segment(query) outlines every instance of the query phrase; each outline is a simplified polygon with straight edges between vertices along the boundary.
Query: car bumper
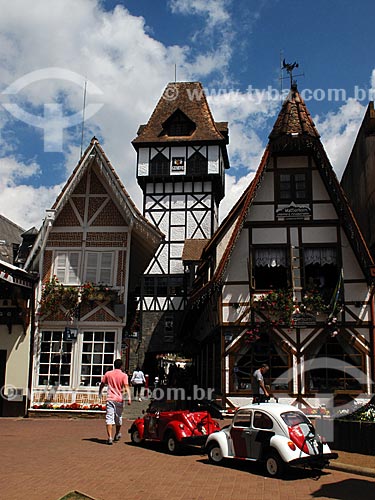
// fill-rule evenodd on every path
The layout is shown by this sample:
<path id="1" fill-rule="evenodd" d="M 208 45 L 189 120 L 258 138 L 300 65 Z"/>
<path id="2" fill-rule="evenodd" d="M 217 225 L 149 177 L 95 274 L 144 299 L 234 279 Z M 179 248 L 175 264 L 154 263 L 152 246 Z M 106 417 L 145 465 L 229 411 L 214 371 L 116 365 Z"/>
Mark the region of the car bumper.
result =
<path id="1" fill-rule="evenodd" d="M 185 445 L 189 445 L 204 446 L 206 442 L 208 436 L 206 435 L 202 435 L 200 436 L 193 436 L 185 437 L 181 439 L 181 443 Z"/>
<path id="2" fill-rule="evenodd" d="M 308 465 L 314 467 L 320 468 L 328 465 L 329 461 L 338 458 L 338 453 L 327 453 L 325 454 L 311 455 L 292 460 L 288 462 L 288 465 L 293 466 L 299 466 Z"/>

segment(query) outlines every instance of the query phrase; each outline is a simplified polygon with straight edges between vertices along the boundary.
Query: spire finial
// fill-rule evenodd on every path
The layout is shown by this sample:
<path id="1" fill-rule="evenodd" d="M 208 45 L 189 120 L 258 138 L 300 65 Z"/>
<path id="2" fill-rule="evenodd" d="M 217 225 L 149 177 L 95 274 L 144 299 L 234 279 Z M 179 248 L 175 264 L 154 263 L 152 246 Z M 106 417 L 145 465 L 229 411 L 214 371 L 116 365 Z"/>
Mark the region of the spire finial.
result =
<path id="1" fill-rule="evenodd" d="M 297 62 L 296 61 L 293 63 L 286 63 L 285 59 L 284 57 L 282 68 L 286 70 L 290 77 L 290 87 L 291 89 L 296 88 L 297 84 L 296 85 L 296 81 L 293 81 L 293 70 L 299 66 Z"/>

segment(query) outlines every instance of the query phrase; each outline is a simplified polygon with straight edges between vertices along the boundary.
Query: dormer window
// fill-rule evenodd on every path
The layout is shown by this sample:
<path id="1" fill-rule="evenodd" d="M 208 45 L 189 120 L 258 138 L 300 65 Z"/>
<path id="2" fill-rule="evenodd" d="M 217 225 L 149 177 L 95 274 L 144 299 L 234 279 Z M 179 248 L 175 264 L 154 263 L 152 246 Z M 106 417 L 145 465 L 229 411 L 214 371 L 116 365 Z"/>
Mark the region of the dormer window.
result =
<path id="1" fill-rule="evenodd" d="M 178 109 L 173 113 L 163 125 L 163 135 L 167 135 L 171 137 L 185 136 L 189 136 L 193 133 L 196 128 L 195 123 L 186 116 L 182 111 Z"/>

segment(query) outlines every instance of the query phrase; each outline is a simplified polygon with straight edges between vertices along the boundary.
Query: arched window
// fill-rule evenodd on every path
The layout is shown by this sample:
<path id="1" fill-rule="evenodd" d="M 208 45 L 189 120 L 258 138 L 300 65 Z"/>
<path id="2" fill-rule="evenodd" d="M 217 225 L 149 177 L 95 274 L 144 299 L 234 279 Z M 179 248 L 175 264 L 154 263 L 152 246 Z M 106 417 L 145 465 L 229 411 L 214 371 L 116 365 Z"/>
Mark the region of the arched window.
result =
<path id="1" fill-rule="evenodd" d="M 159 153 L 151 160 L 150 165 L 150 175 L 159 176 L 165 176 L 170 174 L 169 160 L 161 153 Z"/>
<path id="2" fill-rule="evenodd" d="M 187 161 L 187 175 L 206 175 L 207 173 L 208 162 L 206 158 L 199 152 L 195 152 Z"/>

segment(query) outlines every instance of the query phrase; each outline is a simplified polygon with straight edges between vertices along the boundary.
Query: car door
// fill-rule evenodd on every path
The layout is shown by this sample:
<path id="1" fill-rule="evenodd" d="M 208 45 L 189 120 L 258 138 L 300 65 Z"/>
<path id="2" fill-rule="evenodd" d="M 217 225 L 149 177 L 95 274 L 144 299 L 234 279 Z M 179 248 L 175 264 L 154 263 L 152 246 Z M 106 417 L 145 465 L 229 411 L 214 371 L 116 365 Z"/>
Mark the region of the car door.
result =
<path id="1" fill-rule="evenodd" d="M 246 458 L 250 455 L 251 437 L 251 425 L 252 411 L 247 409 L 239 410 L 234 417 L 230 431 L 230 435 L 232 444 L 232 453 L 234 457 L 241 458 Z"/>
<path id="2" fill-rule="evenodd" d="M 248 457 L 252 459 L 257 460 L 261 457 L 263 448 L 269 446 L 270 441 L 271 437 L 275 435 L 274 423 L 271 417 L 264 412 L 260 410 L 255 410 L 254 412 L 252 424 L 249 435 L 250 445 L 249 444 L 250 453 Z"/>

